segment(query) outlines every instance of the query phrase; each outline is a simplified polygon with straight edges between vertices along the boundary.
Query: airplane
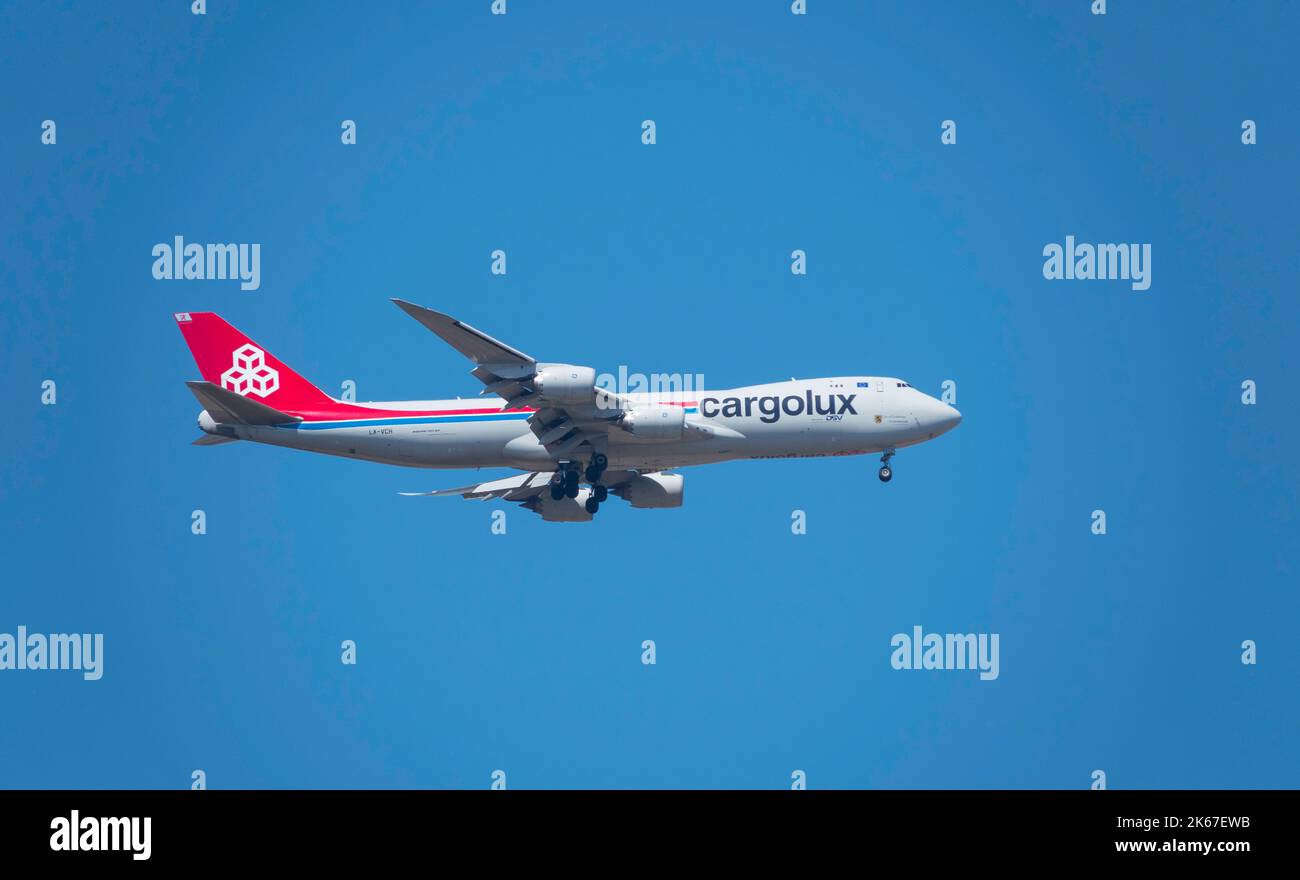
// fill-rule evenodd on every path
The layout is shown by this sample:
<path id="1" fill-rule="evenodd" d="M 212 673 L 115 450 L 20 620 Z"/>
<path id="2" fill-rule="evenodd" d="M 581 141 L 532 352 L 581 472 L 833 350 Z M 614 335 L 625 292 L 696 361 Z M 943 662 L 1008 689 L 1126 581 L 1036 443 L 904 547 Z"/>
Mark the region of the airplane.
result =
<path id="1" fill-rule="evenodd" d="M 472 374 L 494 401 L 439 400 L 355 403 L 328 396 L 214 312 L 175 313 L 175 318 L 203 379 L 186 383 L 203 408 L 197 419 L 202 436 L 193 443 L 205 447 L 243 440 L 395 465 L 448 469 L 503 467 L 524 472 L 506 478 L 454 488 L 400 494 L 512 501 L 552 522 L 589 522 L 612 493 L 636 508 L 677 508 L 683 504 L 684 480 L 677 468 L 734 460 L 882 454 L 878 478 L 886 484 L 892 479 L 891 461 L 897 450 L 931 440 L 955 428 L 963 416 L 954 408 L 893 377 L 858 376 L 795 380 L 715 391 L 671 390 L 649 393 L 624 393 L 598 386 L 593 367 L 543 362 L 446 314 L 394 298 L 394 304 L 473 362 Z"/>

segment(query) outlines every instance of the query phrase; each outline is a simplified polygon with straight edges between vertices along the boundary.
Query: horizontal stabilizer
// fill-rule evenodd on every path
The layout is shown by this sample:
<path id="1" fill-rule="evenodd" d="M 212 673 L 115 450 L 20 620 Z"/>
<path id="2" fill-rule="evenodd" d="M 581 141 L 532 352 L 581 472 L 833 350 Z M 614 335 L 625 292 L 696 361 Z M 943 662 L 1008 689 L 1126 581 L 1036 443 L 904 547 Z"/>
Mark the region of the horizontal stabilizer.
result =
<path id="1" fill-rule="evenodd" d="M 210 446 L 219 445 L 236 441 L 240 438 L 213 434 L 205 434 L 192 442 L 191 445 L 200 446 Z"/>
<path id="2" fill-rule="evenodd" d="M 188 381 L 187 386 L 216 423 L 270 426 L 302 422 L 301 418 L 293 416 L 247 398 L 235 392 L 206 381 Z"/>

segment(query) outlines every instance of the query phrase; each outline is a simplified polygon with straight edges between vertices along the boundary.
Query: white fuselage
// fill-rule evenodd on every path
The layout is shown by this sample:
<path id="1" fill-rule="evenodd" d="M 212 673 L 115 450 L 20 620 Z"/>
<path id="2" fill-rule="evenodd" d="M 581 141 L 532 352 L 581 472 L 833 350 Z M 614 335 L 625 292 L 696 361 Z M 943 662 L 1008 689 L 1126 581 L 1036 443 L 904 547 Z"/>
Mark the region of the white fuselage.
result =
<path id="1" fill-rule="evenodd" d="M 688 420 L 697 427 L 677 439 L 646 441 L 613 426 L 608 432 L 608 459 L 611 468 L 654 470 L 739 459 L 816 457 L 880 452 L 921 443 L 953 428 L 962 418 L 956 410 L 896 379 L 881 377 L 841 377 L 780 382 L 718 391 L 626 395 L 632 402 L 683 405 Z M 524 470 L 549 469 L 558 460 L 540 444 L 527 421 L 531 410 L 503 410 L 504 403 L 491 398 L 357 404 L 368 409 L 364 418 L 310 420 L 283 426 L 221 425 L 220 432 L 246 440 L 390 464 L 430 468 L 512 467 Z M 212 433 L 215 426 L 206 411 L 200 416 L 200 427 Z"/>

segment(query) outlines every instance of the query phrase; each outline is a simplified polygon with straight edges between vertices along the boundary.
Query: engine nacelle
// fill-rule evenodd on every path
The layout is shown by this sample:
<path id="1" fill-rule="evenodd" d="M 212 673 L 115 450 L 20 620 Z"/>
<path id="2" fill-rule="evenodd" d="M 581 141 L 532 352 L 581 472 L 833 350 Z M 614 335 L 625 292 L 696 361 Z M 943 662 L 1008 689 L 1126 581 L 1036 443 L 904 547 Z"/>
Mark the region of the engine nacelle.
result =
<path id="1" fill-rule="evenodd" d="M 596 376 L 594 368 L 562 364 L 540 363 L 537 368 L 533 383 L 536 392 L 544 399 L 560 404 L 575 405 L 593 403 L 595 396 L 595 387 Z"/>
<path id="2" fill-rule="evenodd" d="M 617 488 L 617 492 L 635 508 L 678 508 L 683 504 L 684 479 L 682 475 L 675 474 L 652 473 L 635 477 Z"/>
<path id="3" fill-rule="evenodd" d="M 587 512 L 584 505 L 586 501 L 591 495 L 591 490 L 586 487 L 579 489 L 577 497 L 572 499 L 564 497 L 557 501 L 551 498 L 548 492 L 538 497 L 533 509 L 536 513 L 540 514 L 545 521 L 554 522 L 585 522 L 593 520 L 593 515 Z"/>
<path id="4" fill-rule="evenodd" d="M 685 408 L 681 406 L 647 404 L 637 406 L 624 413 L 619 421 L 619 427 L 638 438 L 651 441 L 680 439 L 684 430 L 685 418 Z"/>

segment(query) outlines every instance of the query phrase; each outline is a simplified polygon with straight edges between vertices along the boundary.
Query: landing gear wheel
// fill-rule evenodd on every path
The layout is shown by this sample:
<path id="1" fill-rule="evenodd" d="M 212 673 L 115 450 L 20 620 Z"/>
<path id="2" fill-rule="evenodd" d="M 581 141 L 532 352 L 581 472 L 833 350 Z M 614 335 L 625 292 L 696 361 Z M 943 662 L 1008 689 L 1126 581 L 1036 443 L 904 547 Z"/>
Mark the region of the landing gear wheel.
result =
<path id="1" fill-rule="evenodd" d="M 587 498 L 584 504 L 586 512 L 592 515 L 596 514 L 599 508 L 599 501 L 593 496 Z"/>
<path id="2" fill-rule="evenodd" d="M 604 502 L 608 496 L 608 489 L 603 485 L 598 484 L 593 487 L 593 497 L 596 502 Z"/>
<path id="3" fill-rule="evenodd" d="M 565 494 L 571 498 L 575 498 L 577 494 L 579 485 L 579 476 L 576 470 L 569 470 L 564 473 L 564 486 Z"/>
<path id="4" fill-rule="evenodd" d="M 579 493 L 579 488 L 575 481 L 573 485 L 566 484 L 563 490 L 564 495 L 571 499 L 575 499 Z"/>
<path id="5" fill-rule="evenodd" d="M 594 467 L 589 466 L 585 471 L 585 476 L 587 481 L 594 484 L 598 482 L 603 474 L 604 472 Z"/>
<path id="6" fill-rule="evenodd" d="M 608 459 L 606 455 L 601 453 L 595 453 L 591 459 L 590 466 L 595 468 L 601 471 L 605 470 L 608 465 Z"/>
<path id="7" fill-rule="evenodd" d="M 878 474 L 880 481 L 886 483 L 890 481 L 892 477 L 892 470 L 889 465 L 890 460 L 896 454 L 894 448 L 890 447 L 883 450 L 881 461 L 881 466 Z"/>
<path id="8" fill-rule="evenodd" d="M 563 485 L 552 484 L 550 487 L 550 495 L 553 500 L 558 501 L 565 497 L 565 489 Z"/>

